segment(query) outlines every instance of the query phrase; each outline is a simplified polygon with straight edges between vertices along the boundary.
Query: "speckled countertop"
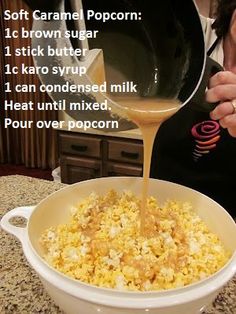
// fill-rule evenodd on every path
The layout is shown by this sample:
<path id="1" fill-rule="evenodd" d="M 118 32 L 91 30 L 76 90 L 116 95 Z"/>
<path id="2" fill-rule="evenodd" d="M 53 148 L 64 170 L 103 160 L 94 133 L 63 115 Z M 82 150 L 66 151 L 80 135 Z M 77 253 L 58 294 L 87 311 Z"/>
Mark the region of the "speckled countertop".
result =
<path id="1" fill-rule="evenodd" d="M 41 313 L 50 314 L 63 314 L 50 298 L 45 291 L 35 272 L 31 268 L 24 257 L 19 241 L 12 236 L 0 230 L 1 251 L 0 258 L 0 314 L 32 314 Z M 31 205 L 37 204 L 41 200 L 51 193 L 63 187 L 63 184 L 16 175 L 17 176 L 10 176 L 0 177 L 0 214 L 1 216 L 8 211 L 18 206 Z M 236 314 L 236 276 L 229 282 L 218 296 L 214 303 L 203 313 L 208 314 Z"/>

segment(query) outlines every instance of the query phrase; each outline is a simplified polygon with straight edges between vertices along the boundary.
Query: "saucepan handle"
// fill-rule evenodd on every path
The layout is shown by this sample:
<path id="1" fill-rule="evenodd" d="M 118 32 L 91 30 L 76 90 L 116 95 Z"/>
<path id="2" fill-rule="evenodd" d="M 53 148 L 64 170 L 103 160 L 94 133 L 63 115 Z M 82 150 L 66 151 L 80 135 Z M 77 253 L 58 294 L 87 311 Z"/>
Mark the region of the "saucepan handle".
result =
<path id="1" fill-rule="evenodd" d="M 215 109 L 215 107 L 220 103 L 208 103 L 205 98 L 205 95 L 206 91 L 209 81 L 210 77 L 220 71 L 223 71 L 223 67 L 218 63 L 209 57 L 207 56 L 205 69 L 201 83 L 198 89 L 193 97 L 190 102 L 190 106 L 193 106 L 196 110 L 200 111 L 209 112 Z"/>
<path id="2" fill-rule="evenodd" d="M 25 237 L 27 228 L 25 227 L 18 227 L 13 225 L 10 221 L 11 218 L 16 217 L 21 217 L 26 219 L 27 220 L 28 220 L 32 213 L 34 209 L 34 206 L 30 206 L 26 207 L 18 207 L 6 213 L 2 218 L 0 222 L 1 228 L 7 232 L 15 236 L 16 237 L 23 243 L 24 237 Z"/>

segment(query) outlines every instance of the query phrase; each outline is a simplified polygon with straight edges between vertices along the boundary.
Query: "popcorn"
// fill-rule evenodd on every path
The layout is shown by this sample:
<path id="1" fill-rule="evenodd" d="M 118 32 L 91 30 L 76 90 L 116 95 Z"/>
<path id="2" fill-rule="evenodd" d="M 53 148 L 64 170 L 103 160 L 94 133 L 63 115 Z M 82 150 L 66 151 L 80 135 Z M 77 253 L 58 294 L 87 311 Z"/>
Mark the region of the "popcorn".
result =
<path id="1" fill-rule="evenodd" d="M 39 240 L 45 252 L 44 258 L 51 266 L 68 276 L 96 286 L 117 289 L 123 291 L 143 291 L 164 290 L 182 287 L 206 278 L 220 269 L 230 259 L 230 254 L 223 246 L 217 236 L 209 231 L 206 225 L 194 211 L 189 203 L 179 203 L 172 200 L 167 202 L 163 207 L 159 207 L 155 198 L 149 197 L 147 204 L 147 218 L 146 236 L 140 235 L 140 201 L 130 190 L 119 194 L 112 190 L 102 197 L 94 193 L 71 208 L 71 220 L 67 223 L 45 230 Z"/>

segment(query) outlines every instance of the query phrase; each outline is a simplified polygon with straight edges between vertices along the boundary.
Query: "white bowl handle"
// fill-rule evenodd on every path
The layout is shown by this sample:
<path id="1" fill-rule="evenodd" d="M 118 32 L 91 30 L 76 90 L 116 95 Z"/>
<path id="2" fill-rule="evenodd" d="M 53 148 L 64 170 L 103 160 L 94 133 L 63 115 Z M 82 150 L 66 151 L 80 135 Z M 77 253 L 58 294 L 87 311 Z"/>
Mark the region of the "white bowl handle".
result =
<path id="1" fill-rule="evenodd" d="M 35 206 L 29 206 L 27 207 L 18 207 L 6 213 L 2 218 L 0 222 L 1 228 L 3 229 L 7 232 L 15 236 L 16 237 L 23 243 L 23 240 L 26 233 L 27 228 L 25 227 L 18 227 L 11 224 L 9 220 L 14 217 L 22 217 L 28 220 L 32 213 L 32 210 L 33 212 Z"/>

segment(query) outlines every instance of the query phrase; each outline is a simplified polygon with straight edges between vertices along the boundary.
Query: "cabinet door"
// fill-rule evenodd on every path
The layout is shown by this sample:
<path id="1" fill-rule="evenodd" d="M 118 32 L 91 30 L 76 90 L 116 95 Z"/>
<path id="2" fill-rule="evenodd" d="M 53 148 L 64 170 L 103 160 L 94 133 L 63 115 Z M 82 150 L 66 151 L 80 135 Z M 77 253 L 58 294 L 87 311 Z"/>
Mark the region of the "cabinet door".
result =
<path id="1" fill-rule="evenodd" d="M 111 160 L 120 162 L 125 163 L 130 163 L 135 164 L 142 165 L 143 161 L 143 146 L 142 142 L 136 141 L 129 141 L 113 140 L 109 140 L 108 143 L 108 159 Z"/>
<path id="2" fill-rule="evenodd" d="M 136 166 L 127 164 L 115 163 L 109 163 L 108 166 L 108 176 L 135 176 L 139 177 L 142 176 L 142 167 L 140 166 Z"/>
<path id="3" fill-rule="evenodd" d="M 72 134 L 68 132 L 60 132 L 59 134 L 59 138 L 60 152 L 63 154 L 82 156 L 84 156 L 94 158 L 100 158 L 101 154 L 101 145 L 102 141 L 101 138 L 97 137 L 78 134 Z"/>
<path id="4" fill-rule="evenodd" d="M 70 184 L 85 180 L 97 178 L 101 176 L 101 162 L 97 160 L 79 158 L 70 156 L 62 155 L 61 158 L 60 162 L 61 168 L 61 178 L 63 183 L 67 183 Z"/>

